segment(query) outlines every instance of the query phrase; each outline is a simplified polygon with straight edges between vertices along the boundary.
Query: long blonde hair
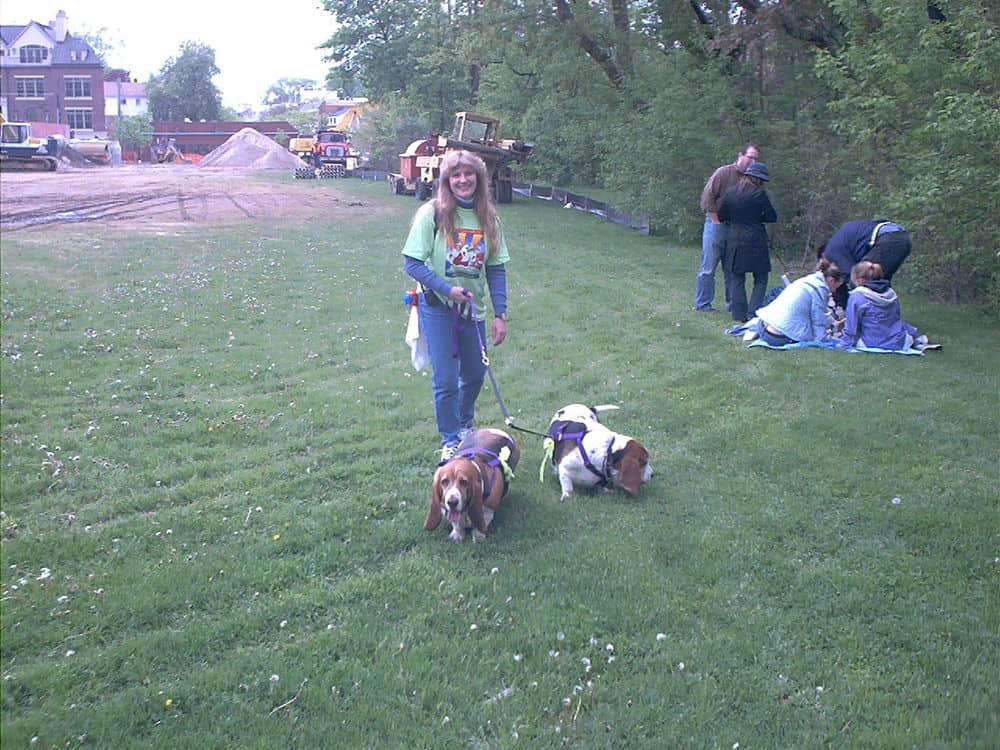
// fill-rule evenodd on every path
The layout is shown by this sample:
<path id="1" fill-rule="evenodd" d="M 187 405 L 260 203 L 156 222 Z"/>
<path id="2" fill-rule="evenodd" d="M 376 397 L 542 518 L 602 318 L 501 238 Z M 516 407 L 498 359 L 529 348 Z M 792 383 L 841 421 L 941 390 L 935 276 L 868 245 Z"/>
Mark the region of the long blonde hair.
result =
<path id="1" fill-rule="evenodd" d="M 451 190 L 449 178 L 459 166 L 471 167 L 476 175 L 476 188 L 473 198 L 473 209 L 487 240 L 487 254 L 491 257 L 499 251 L 499 233 L 496 211 L 491 198 L 489 174 L 484 161 L 473 152 L 461 150 L 447 152 L 441 162 L 438 189 L 434 204 L 435 212 L 438 218 L 439 229 L 447 239 L 454 233 L 458 205 L 455 197 Z"/>

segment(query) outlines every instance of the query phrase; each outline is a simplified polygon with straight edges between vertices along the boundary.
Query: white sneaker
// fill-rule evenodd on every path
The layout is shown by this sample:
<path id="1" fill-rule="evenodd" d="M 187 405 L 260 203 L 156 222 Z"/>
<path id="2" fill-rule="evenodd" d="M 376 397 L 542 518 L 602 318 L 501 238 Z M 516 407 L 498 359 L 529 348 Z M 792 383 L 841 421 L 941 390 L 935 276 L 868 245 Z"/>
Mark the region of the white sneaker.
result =
<path id="1" fill-rule="evenodd" d="M 460 443 L 465 440 L 465 438 L 475 431 L 476 428 L 474 426 L 470 427 L 466 427 L 459 430 L 457 437 L 458 442 Z"/>
<path id="2" fill-rule="evenodd" d="M 450 444 L 443 445 L 441 449 L 440 462 L 443 463 L 448 461 L 457 453 L 458 443 Z"/>

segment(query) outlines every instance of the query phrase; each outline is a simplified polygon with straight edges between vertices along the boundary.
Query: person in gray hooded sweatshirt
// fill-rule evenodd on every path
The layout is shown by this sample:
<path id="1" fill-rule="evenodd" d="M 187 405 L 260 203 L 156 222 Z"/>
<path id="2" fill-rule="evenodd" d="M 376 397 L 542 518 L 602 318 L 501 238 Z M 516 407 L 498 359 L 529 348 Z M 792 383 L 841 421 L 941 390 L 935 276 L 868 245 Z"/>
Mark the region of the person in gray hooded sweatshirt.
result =
<path id="1" fill-rule="evenodd" d="M 927 343 L 927 336 L 919 336 L 916 328 L 902 320 L 900 303 L 896 292 L 891 288 L 889 280 L 881 278 L 881 270 L 878 264 L 867 261 L 861 261 L 852 267 L 851 280 L 855 287 L 849 294 L 844 325 L 839 346 L 844 349 L 860 346 L 895 351 L 905 350 L 915 346 L 919 348 Z"/>

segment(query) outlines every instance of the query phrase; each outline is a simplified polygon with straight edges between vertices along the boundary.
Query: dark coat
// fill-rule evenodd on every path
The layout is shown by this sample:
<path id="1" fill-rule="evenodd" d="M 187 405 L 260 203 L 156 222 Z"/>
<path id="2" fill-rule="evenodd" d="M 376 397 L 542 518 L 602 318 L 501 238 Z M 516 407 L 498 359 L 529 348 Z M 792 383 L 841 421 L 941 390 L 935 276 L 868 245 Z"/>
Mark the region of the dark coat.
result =
<path id="1" fill-rule="evenodd" d="M 765 273 L 771 270 L 768 238 L 764 223 L 777 222 L 777 215 L 764 188 L 756 185 L 750 190 L 743 189 L 743 181 L 727 189 L 721 200 L 718 213 L 720 220 L 729 224 L 724 266 L 728 270 L 735 273 Z"/>

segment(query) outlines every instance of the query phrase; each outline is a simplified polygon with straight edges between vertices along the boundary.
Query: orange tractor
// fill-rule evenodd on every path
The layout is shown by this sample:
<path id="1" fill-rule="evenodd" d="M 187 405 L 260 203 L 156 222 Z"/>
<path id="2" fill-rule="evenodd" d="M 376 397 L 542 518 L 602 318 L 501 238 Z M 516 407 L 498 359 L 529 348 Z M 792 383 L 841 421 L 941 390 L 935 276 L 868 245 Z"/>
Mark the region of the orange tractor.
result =
<path id="1" fill-rule="evenodd" d="M 510 203 L 512 199 L 513 164 L 525 161 L 534 149 L 534 145 L 517 139 L 499 139 L 498 134 L 500 121 L 495 118 L 470 112 L 458 112 L 450 135 L 433 133 L 429 138 L 412 142 L 400 156 L 400 172 L 388 175 L 393 194 L 413 194 L 420 200 L 425 200 L 431 196 L 440 172 L 440 163 L 445 153 L 454 150 L 466 150 L 478 154 L 486 164 L 494 197 L 498 203 Z"/>

